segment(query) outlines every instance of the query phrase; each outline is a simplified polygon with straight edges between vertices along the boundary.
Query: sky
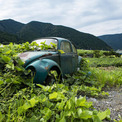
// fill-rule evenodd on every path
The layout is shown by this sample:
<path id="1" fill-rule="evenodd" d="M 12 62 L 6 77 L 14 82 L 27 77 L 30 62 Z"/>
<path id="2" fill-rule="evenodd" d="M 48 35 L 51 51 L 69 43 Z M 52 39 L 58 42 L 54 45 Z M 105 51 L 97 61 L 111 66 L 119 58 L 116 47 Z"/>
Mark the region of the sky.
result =
<path id="1" fill-rule="evenodd" d="M 38 21 L 47 23 L 51 23 L 55 25 L 61 25 L 73 28 L 79 31 L 92 34 L 96 36 L 104 35 L 109 34 L 113 34 L 122 33 L 122 0 L 0 0 L 0 20 L 9 19 L 13 19 L 22 23 L 28 23 L 31 21 Z"/>

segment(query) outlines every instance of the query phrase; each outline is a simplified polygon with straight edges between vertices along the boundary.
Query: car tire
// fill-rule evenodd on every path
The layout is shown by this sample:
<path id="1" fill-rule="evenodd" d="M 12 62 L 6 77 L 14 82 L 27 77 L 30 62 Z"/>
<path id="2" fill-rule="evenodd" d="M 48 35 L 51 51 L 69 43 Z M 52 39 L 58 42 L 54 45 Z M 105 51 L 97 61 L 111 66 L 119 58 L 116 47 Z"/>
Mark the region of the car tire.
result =
<path id="1" fill-rule="evenodd" d="M 29 74 L 26 76 L 33 78 L 34 79 L 36 72 L 34 68 L 32 67 L 28 68 L 28 70 L 30 70 Z"/>
<path id="2" fill-rule="evenodd" d="M 57 84 L 60 80 L 58 72 L 55 70 L 50 70 L 48 73 L 48 75 L 45 81 L 46 86 L 47 85 L 51 85 L 57 82 Z"/>

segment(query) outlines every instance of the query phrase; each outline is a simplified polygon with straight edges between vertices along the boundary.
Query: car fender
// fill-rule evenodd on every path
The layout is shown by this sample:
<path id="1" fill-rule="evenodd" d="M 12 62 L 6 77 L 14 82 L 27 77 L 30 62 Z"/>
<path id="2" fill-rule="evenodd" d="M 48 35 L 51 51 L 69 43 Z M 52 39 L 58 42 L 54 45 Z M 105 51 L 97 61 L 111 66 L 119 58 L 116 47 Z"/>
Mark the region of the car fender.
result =
<path id="1" fill-rule="evenodd" d="M 62 75 L 62 72 L 59 65 L 54 61 L 49 59 L 40 59 L 38 60 L 37 60 L 31 63 L 25 67 L 25 69 L 29 69 L 33 68 L 34 69 L 36 73 L 33 81 L 35 83 L 43 84 L 43 83 L 46 79 L 49 71 L 54 67 L 56 67 L 60 72 Z"/>

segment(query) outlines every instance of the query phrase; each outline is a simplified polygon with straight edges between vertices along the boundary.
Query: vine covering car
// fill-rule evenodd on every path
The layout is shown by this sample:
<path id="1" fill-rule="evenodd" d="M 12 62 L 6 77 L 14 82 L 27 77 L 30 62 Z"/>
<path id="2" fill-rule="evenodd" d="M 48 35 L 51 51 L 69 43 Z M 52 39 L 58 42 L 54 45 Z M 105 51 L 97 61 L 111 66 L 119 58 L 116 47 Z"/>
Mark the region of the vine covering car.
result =
<path id="1" fill-rule="evenodd" d="M 68 39 L 56 37 L 46 37 L 48 38 L 43 38 L 32 41 L 35 42 L 40 45 L 43 44 L 44 47 L 43 50 L 37 49 L 39 50 L 25 52 L 20 54 L 19 57 L 24 61 L 24 65 L 25 69 L 31 69 L 34 75 L 34 83 L 36 83 L 45 84 L 43 83 L 49 84 L 55 82 L 57 79 L 61 81 L 63 77 L 67 74 L 71 74 L 75 72 L 77 69 L 82 59 L 79 55 L 78 57 L 77 51 L 75 47 Z"/>

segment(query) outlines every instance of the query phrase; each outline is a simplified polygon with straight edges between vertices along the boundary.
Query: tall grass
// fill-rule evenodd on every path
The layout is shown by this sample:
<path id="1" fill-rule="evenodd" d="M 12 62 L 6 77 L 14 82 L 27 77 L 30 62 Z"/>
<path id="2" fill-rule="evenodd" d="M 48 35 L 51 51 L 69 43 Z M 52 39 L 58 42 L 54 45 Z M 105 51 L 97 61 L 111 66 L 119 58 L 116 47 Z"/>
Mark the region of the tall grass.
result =
<path id="1" fill-rule="evenodd" d="M 97 50 L 85 50 L 77 49 L 77 51 L 80 56 L 84 56 L 84 57 L 89 55 L 92 54 L 95 58 L 96 54 L 99 54 L 100 57 L 101 55 L 102 57 L 103 53 L 108 53 L 110 51 Z"/>
<path id="2" fill-rule="evenodd" d="M 116 68 L 112 70 L 103 69 L 95 68 L 91 68 L 92 76 L 91 74 L 92 79 L 96 81 L 97 82 L 99 83 L 97 84 L 103 86 L 101 87 L 107 86 L 111 87 L 119 85 L 119 86 L 122 85 L 122 68 Z"/>
<path id="3" fill-rule="evenodd" d="M 88 61 L 89 59 L 89 65 L 92 67 L 106 67 L 113 66 L 118 67 L 122 66 L 122 58 L 118 57 L 114 58 L 104 57 L 106 58 L 87 58 Z"/>

